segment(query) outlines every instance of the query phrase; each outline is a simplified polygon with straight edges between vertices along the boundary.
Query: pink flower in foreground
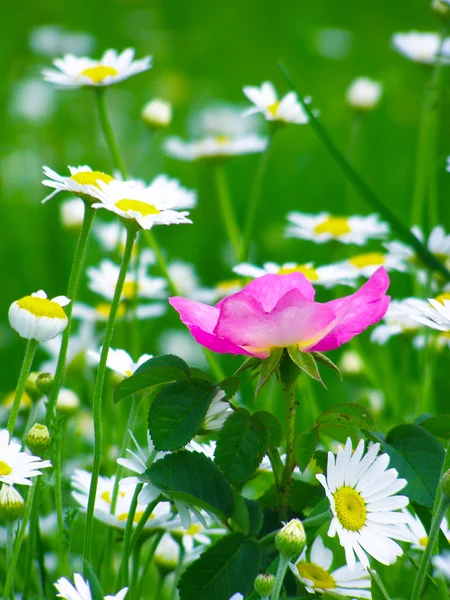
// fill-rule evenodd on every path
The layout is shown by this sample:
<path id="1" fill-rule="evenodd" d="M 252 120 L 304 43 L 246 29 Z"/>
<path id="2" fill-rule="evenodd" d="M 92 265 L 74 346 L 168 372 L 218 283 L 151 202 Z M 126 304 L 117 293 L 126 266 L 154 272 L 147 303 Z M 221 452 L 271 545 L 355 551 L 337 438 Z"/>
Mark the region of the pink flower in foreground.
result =
<path id="1" fill-rule="evenodd" d="M 314 302 L 314 288 L 302 273 L 294 273 L 282 275 L 268 274 L 253 280 L 240 291 L 223 299 L 214 307 L 180 297 L 171 297 L 168 302 L 179 312 L 182 322 L 186 325 L 197 342 L 214 352 L 249 355 L 266 358 L 273 347 L 297 346 L 302 352 L 334 350 L 384 317 L 390 300 L 385 294 L 390 282 L 385 269 L 381 266 L 357 292 L 351 295 L 324 303 Z"/>

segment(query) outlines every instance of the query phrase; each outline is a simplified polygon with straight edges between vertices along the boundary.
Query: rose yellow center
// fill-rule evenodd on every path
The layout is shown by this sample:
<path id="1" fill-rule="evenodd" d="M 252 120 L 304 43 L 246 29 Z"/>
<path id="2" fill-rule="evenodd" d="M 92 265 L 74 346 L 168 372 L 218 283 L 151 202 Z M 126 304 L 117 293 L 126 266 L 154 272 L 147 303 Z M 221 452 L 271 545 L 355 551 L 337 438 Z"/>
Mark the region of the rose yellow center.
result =
<path id="1" fill-rule="evenodd" d="M 364 525 L 366 521 L 366 509 L 364 500 L 356 490 L 347 486 L 343 486 L 336 490 L 334 494 L 335 509 L 337 518 L 343 528 L 352 531 L 359 531 Z"/>
<path id="2" fill-rule="evenodd" d="M 201 525 L 197 524 L 191 524 L 189 528 L 185 531 L 186 535 L 190 535 L 193 536 L 197 534 L 201 531 Z"/>
<path id="3" fill-rule="evenodd" d="M 7 476 L 11 474 L 12 472 L 12 468 L 5 462 L 0 460 L 0 476 Z"/>
<path id="4" fill-rule="evenodd" d="M 280 103 L 279 101 L 267 106 L 267 110 L 271 115 L 271 116 L 275 118 L 277 115 Z"/>
<path id="5" fill-rule="evenodd" d="M 125 199 L 121 199 L 115 203 L 115 206 L 124 212 L 133 211 L 141 213 L 142 216 L 155 215 L 161 212 L 153 205 L 139 200 Z"/>
<path id="6" fill-rule="evenodd" d="M 318 281 L 319 277 L 315 269 L 311 267 L 304 265 L 296 265 L 292 267 L 281 267 L 277 273 L 281 275 L 285 274 L 289 274 L 298 272 L 303 274 L 308 280 L 313 281 Z"/>
<path id="7" fill-rule="evenodd" d="M 91 185 L 99 188 L 97 181 L 100 180 L 105 183 L 109 183 L 114 178 L 107 174 L 97 171 L 81 171 L 74 174 L 70 178 L 80 185 Z"/>
<path id="8" fill-rule="evenodd" d="M 346 234 L 352 232 L 348 222 L 348 219 L 344 217 L 336 217 L 330 216 L 320 223 L 315 227 L 315 232 L 318 234 L 328 233 L 336 237 L 339 237 Z"/>
<path id="9" fill-rule="evenodd" d="M 48 299 L 31 296 L 27 296 L 17 301 L 17 305 L 22 309 L 26 310 L 37 317 L 44 317 L 62 319 L 67 319 L 66 315 L 63 309 L 59 304 Z"/>
<path id="10" fill-rule="evenodd" d="M 110 66 L 98 65 L 99 66 L 91 67 L 87 68 L 82 71 L 81 74 L 90 78 L 93 83 L 101 83 L 108 76 L 113 76 L 118 75 L 118 71 L 114 68 Z"/>
<path id="11" fill-rule="evenodd" d="M 363 268 L 369 266 L 374 266 L 381 265 L 385 264 L 385 257 L 382 253 L 376 252 L 367 253 L 355 256 L 350 258 L 349 261 L 351 264 L 357 268 Z"/>
<path id="12" fill-rule="evenodd" d="M 332 576 L 324 569 L 314 563 L 310 563 L 305 561 L 300 561 L 296 566 L 301 577 L 313 582 L 313 587 L 323 589 L 332 589 L 336 587 L 336 583 Z"/>
<path id="13" fill-rule="evenodd" d="M 105 318 L 108 318 L 110 313 L 111 305 L 107 303 L 99 303 L 95 308 L 96 312 L 101 316 Z M 120 304 L 118 309 L 117 316 L 120 318 L 124 316 L 126 311 L 126 308 L 124 304 Z"/>
<path id="14" fill-rule="evenodd" d="M 438 295 L 436 298 L 437 301 L 444 305 L 444 301 L 450 301 L 450 292 L 445 292 L 443 293 Z"/>

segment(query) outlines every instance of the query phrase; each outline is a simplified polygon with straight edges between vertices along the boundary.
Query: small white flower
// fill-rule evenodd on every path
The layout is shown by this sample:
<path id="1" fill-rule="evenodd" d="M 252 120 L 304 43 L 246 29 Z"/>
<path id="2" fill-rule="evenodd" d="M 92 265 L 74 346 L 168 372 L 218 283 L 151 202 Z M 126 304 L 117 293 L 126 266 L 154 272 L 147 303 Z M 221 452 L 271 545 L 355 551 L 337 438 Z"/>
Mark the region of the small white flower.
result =
<path id="1" fill-rule="evenodd" d="M 414 317 L 415 314 L 420 315 L 423 308 L 427 306 L 426 301 L 413 298 L 408 298 L 401 300 L 391 300 L 390 304 L 381 324 L 374 328 L 371 334 L 371 340 L 380 344 L 384 344 L 393 336 L 401 334 L 416 334 L 422 326 Z"/>
<path id="2" fill-rule="evenodd" d="M 83 221 L 84 215 L 84 202 L 79 198 L 71 198 L 62 202 L 60 206 L 60 215 L 63 226 L 69 229 L 74 228 L 80 227 Z"/>
<path id="3" fill-rule="evenodd" d="M 204 159 L 221 158 L 263 152 L 267 146 L 267 139 L 255 134 L 251 134 L 243 137 L 231 138 L 224 136 L 208 137 L 198 140 L 190 141 L 186 141 L 178 137 L 171 137 L 166 140 L 164 147 L 166 153 L 174 158 L 187 161 L 192 161 Z"/>
<path id="4" fill-rule="evenodd" d="M 212 302 L 215 297 L 215 293 L 209 289 L 201 287 L 198 276 L 197 275 L 194 266 L 181 260 L 173 260 L 168 266 L 169 274 L 177 290 L 179 295 L 194 300 L 207 303 Z"/>
<path id="5" fill-rule="evenodd" d="M 341 272 L 341 276 L 346 278 L 355 280 L 360 276 L 368 278 L 382 265 L 388 271 L 397 271 L 404 272 L 408 269 L 405 261 L 400 257 L 394 254 L 377 252 L 367 252 L 369 253 L 360 254 L 353 256 L 343 261 L 337 262 L 334 266 Z"/>
<path id="6" fill-rule="evenodd" d="M 140 357 L 136 363 L 132 359 L 126 351 L 122 349 L 115 350 L 111 347 L 108 351 L 106 366 L 117 373 L 126 377 L 130 377 L 134 373 L 136 369 L 148 360 L 152 358 L 152 355 L 144 354 Z M 88 356 L 91 360 L 93 364 L 99 364 L 102 348 L 100 348 L 98 352 L 90 351 L 88 352 Z"/>
<path id="7" fill-rule="evenodd" d="M 168 127 L 172 120 L 172 107 L 170 103 L 160 99 L 154 99 L 146 104 L 141 111 L 141 117 L 145 124 L 151 128 L 159 129 Z"/>
<path id="8" fill-rule="evenodd" d="M 89 197 L 93 202 L 97 197 L 92 194 L 93 189 L 98 189 L 100 181 L 107 183 L 113 180 L 113 177 L 100 171 L 93 171 L 88 165 L 76 167 L 68 166 L 70 177 L 60 175 L 48 167 L 44 166 L 43 169 L 44 174 L 48 179 L 42 180 L 42 184 L 55 190 L 42 201 L 44 203 L 51 199 L 59 192 L 63 191 L 70 192 L 82 198 Z"/>
<path id="9" fill-rule="evenodd" d="M 379 102 L 382 92 L 382 84 L 367 77 L 359 77 L 352 82 L 348 88 L 346 94 L 346 99 L 349 106 L 355 109 L 363 111 L 369 111 L 376 107 Z"/>
<path id="10" fill-rule="evenodd" d="M 279 100 L 275 88 L 271 82 L 265 82 L 259 87 L 247 86 L 243 88 L 244 93 L 254 106 L 246 111 L 245 115 L 260 113 L 264 116 L 267 121 L 276 121 L 286 123 L 305 124 L 309 120 L 300 103 L 295 92 L 289 92 L 284 97 Z"/>
<path id="11" fill-rule="evenodd" d="M 193 193 L 181 187 L 178 181 L 169 179 L 165 176 L 159 176 L 146 188 L 139 187 L 133 182 L 125 182 L 113 180 L 108 183 L 98 181 L 99 189 L 93 190 L 93 194 L 101 201 L 93 204 L 93 208 L 103 208 L 115 213 L 125 219 L 134 219 L 142 229 L 150 229 L 155 225 L 165 225 L 185 223 L 192 223 L 187 217 L 189 213 L 185 212 L 179 212 L 175 209 L 184 208 L 187 202 L 192 205 Z"/>
<path id="12" fill-rule="evenodd" d="M 436 33 L 432 32 L 422 32 L 412 31 L 404 33 L 397 33 L 393 35 L 392 44 L 395 50 L 407 58 L 413 61 L 428 64 L 434 64 L 441 42 L 440 36 Z M 450 40 L 446 39 L 441 50 L 441 62 L 446 64 L 450 62 Z"/>
<path id="13" fill-rule="evenodd" d="M 179 563 L 180 551 L 180 544 L 176 542 L 170 533 L 165 533 L 161 539 L 158 545 L 154 556 L 156 563 L 167 569 L 175 571 Z M 204 545 L 198 545 L 189 552 L 187 552 L 183 558 L 183 564 L 188 564 L 197 559 L 204 550 Z"/>
<path id="14" fill-rule="evenodd" d="M 419 300 L 417 304 L 418 310 L 410 316 L 420 323 L 434 329 L 444 332 L 450 331 L 450 293 L 444 293 L 434 299 L 428 299 L 429 304 L 423 303 Z"/>
<path id="15" fill-rule="evenodd" d="M 223 400 L 226 394 L 223 390 L 219 390 L 214 397 L 201 426 L 202 431 L 217 431 L 221 430 L 226 420 L 232 412 L 228 402 Z"/>
<path id="16" fill-rule="evenodd" d="M 92 325 L 98 322 L 107 322 L 110 312 L 111 304 L 107 302 L 101 302 L 92 307 L 80 302 L 76 302 L 73 308 L 73 317 L 80 319 L 84 322 L 88 322 Z M 141 304 L 136 307 L 135 314 L 137 319 L 142 320 L 160 317 L 167 309 L 166 303 L 155 303 L 150 304 Z M 132 315 L 131 311 L 127 310 L 126 303 L 120 303 L 117 316 L 120 319 L 125 318 L 130 319 Z"/>
<path id="17" fill-rule="evenodd" d="M 93 322 L 88 320 L 81 323 L 76 333 L 72 330 L 70 338 L 66 358 L 66 366 L 68 367 L 78 358 L 83 358 L 87 351 L 98 344 L 95 334 Z M 54 373 L 56 369 L 61 346 L 62 336 L 60 335 L 42 344 L 42 348 L 50 355 L 50 359 L 40 365 L 40 371 Z M 75 316 L 75 309 L 77 305 L 75 302 L 73 309 L 73 316 Z"/>
<path id="18" fill-rule="evenodd" d="M 56 410 L 61 414 L 68 415 L 72 414 L 77 411 L 80 405 L 80 400 L 77 394 L 71 390 L 67 388 L 61 388 L 59 392 L 56 404 Z"/>
<path id="19" fill-rule="evenodd" d="M 9 321 L 12 328 L 19 333 L 20 336 L 26 339 L 34 339 L 40 342 L 45 342 L 54 338 L 64 330 L 68 324 L 68 320 L 63 308 L 71 302 L 66 296 L 58 296 L 50 300 L 47 297 L 44 291 L 40 291 L 24 297 L 12 303 L 9 310 Z"/>
<path id="20" fill-rule="evenodd" d="M 423 551 L 427 545 L 428 541 L 428 535 L 422 523 L 417 514 L 412 514 L 406 509 L 402 510 L 407 519 L 406 524 L 411 531 L 414 541 L 412 548 Z M 450 531 L 448 521 L 445 516 L 440 527 L 440 528 L 448 541 L 450 538 Z"/>
<path id="21" fill-rule="evenodd" d="M 63 58 L 55 59 L 52 64 L 59 70 L 46 69 L 42 72 L 45 80 L 58 86 L 72 88 L 87 86 L 108 86 L 126 79 L 133 75 L 143 72 L 151 68 L 152 58 L 148 57 L 134 61 L 135 50 L 127 49 L 119 54 L 116 50 L 110 49 L 105 52 L 101 59 L 96 60 L 86 57 L 77 57 L 71 54 L 66 54 Z"/>
<path id="22" fill-rule="evenodd" d="M 438 574 L 444 577 L 448 581 L 450 581 L 450 551 L 444 551 L 441 555 L 432 557 L 432 563 Z"/>
<path id="23" fill-rule="evenodd" d="M 398 510 L 408 505 L 408 497 L 395 495 L 407 484 L 406 480 L 398 478 L 398 472 L 394 469 L 387 469 L 390 459 L 388 454 L 378 455 L 380 444 L 376 443 L 371 446 L 364 457 L 364 440 L 360 441 L 352 454 L 352 440 L 348 438 L 344 448 L 339 446 L 336 460 L 332 452 L 328 453 L 327 475 L 319 474 L 315 476 L 323 486 L 330 503 L 333 516 L 328 533 L 332 538 L 337 533 L 341 545 L 344 549 L 348 566 L 353 571 L 356 565 L 355 554 L 365 568 L 369 567 L 368 555 L 373 556 L 377 561 L 387 565 L 394 563 L 397 557 L 403 554 L 402 548 L 392 540 L 412 541 L 412 536 L 405 524 L 407 518 Z"/>
<path id="24" fill-rule="evenodd" d="M 378 215 L 358 216 L 343 217 L 339 216 L 333 216 L 326 212 L 322 212 L 316 215 L 297 212 L 298 211 L 288 213 L 287 218 L 289 222 L 285 232 L 287 237 L 293 237 L 310 240 L 319 243 L 323 243 L 333 240 L 337 240 L 343 243 L 363 245 L 371 239 L 375 239 L 384 238 L 389 232 L 389 227 L 386 223 L 379 221 Z"/>
<path id="25" fill-rule="evenodd" d="M 42 475 L 41 469 L 48 468 L 52 466 L 49 460 L 42 461 L 41 458 L 21 451 L 21 444 L 11 440 L 8 430 L 0 430 L 0 482 L 10 485 L 32 485 L 31 478 Z"/>
<path id="26" fill-rule="evenodd" d="M 312 594 L 330 592 L 339 597 L 343 596 L 353 598 L 371 599 L 371 581 L 368 573 L 361 563 L 357 562 L 351 571 L 347 565 L 331 571 L 333 560 L 333 554 L 330 549 L 326 548 L 320 535 L 314 540 L 309 553 L 309 560 L 307 560 L 307 549 L 305 548 L 296 562 L 289 564 L 291 570 L 294 575 L 305 587 L 308 592 Z"/>
<path id="27" fill-rule="evenodd" d="M 92 594 L 88 582 L 84 580 L 80 573 L 74 573 L 74 586 L 66 577 L 60 577 L 54 585 L 58 592 L 57 596 L 66 600 L 92 600 Z M 108 595 L 104 597 L 104 600 L 123 600 L 127 594 L 128 588 L 126 587 L 114 595 Z"/>

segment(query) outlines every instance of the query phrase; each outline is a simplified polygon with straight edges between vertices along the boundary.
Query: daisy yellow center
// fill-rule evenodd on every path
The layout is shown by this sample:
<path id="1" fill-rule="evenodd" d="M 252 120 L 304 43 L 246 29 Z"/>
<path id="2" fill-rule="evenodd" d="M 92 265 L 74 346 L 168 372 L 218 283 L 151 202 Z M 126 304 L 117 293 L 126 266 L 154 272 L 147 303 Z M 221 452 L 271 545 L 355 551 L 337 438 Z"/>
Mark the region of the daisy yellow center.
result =
<path id="1" fill-rule="evenodd" d="M 51 318 L 66 319 L 66 315 L 62 307 L 57 303 L 47 299 L 31 296 L 27 296 L 17 301 L 17 305 L 22 309 L 26 310 L 37 317 L 46 317 Z"/>
<path id="2" fill-rule="evenodd" d="M 111 503 L 111 496 L 110 491 L 104 491 L 100 496 L 100 498 L 109 504 Z"/>
<path id="3" fill-rule="evenodd" d="M 161 213 L 154 205 L 138 200 L 128 199 L 124 198 L 115 203 L 115 206 L 124 212 L 133 211 L 141 213 L 142 216 L 155 215 Z"/>
<path id="4" fill-rule="evenodd" d="M 444 292 L 446 293 L 439 294 L 436 298 L 436 300 L 442 304 L 444 304 L 444 301 L 450 301 L 450 292 Z"/>
<path id="5" fill-rule="evenodd" d="M 97 182 L 99 179 L 105 183 L 109 183 L 114 178 L 107 174 L 97 171 L 81 171 L 74 174 L 70 178 L 80 185 L 90 185 L 94 186 L 98 188 L 99 186 Z"/>
<path id="6" fill-rule="evenodd" d="M 367 253 L 355 256 L 350 258 L 349 261 L 352 265 L 358 268 L 363 268 L 369 266 L 383 265 L 385 262 L 385 256 L 381 253 L 375 252 Z"/>
<path id="7" fill-rule="evenodd" d="M 87 68 L 82 71 L 81 74 L 90 78 L 93 83 L 99 83 L 103 81 L 108 76 L 113 76 L 118 75 L 118 71 L 114 68 L 110 66 L 98 65 L 99 66 L 91 67 Z"/>
<path id="8" fill-rule="evenodd" d="M 334 494 L 334 499 L 336 515 L 339 522 L 343 528 L 352 531 L 359 531 L 364 525 L 366 521 L 366 508 L 365 503 L 361 495 L 354 489 L 347 486 L 343 486 L 336 490 Z"/>
<path id="9" fill-rule="evenodd" d="M 189 528 L 185 531 L 186 535 L 190 535 L 193 536 L 197 534 L 201 531 L 201 525 L 197 524 L 191 524 Z"/>
<path id="10" fill-rule="evenodd" d="M 131 370 L 127 370 L 126 369 L 125 374 L 127 377 L 131 377 L 133 375 L 133 371 Z"/>
<path id="11" fill-rule="evenodd" d="M 107 303 L 99 303 L 95 308 L 96 312 L 101 316 L 107 318 L 108 318 L 110 313 L 111 307 L 111 305 Z M 126 311 L 126 308 L 124 304 L 120 304 L 118 310 L 117 315 L 119 318 L 124 316 Z"/>
<path id="12" fill-rule="evenodd" d="M 231 139 L 227 136 L 222 134 L 221 135 L 217 135 L 215 138 L 216 143 L 219 144 L 225 144 L 229 142 L 230 140 Z"/>
<path id="13" fill-rule="evenodd" d="M 221 292 L 225 293 L 232 289 L 234 289 L 238 287 L 241 287 L 241 281 L 238 279 L 234 279 L 232 280 L 228 280 L 220 282 L 217 285 L 217 290 Z"/>
<path id="14" fill-rule="evenodd" d="M 314 268 L 303 265 L 296 265 L 292 267 L 281 267 L 277 273 L 281 275 L 285 274 L 289 274 L 298 272 L 303 274 L 308 280 L 313 281 L 318 281 L 319 277 L 316 270 Z"/>
<path id="15" fill-rule="evenodd" d="M 140 521 L 143 516 L 144 512 L 142 511 L 136 511 L 135 516 L 134 514 L 133 522 L 136 524 Z M 129 514 L 130 513 L 121 513 L 121 514 L 117 516 L 117 520 L 121 522 L 127 521 Z M 150 516 L 151 520 L 152 516 Z"/>
<path id="16" fill-rule="evenodd" d="M 338 237 L 346 234 L 351 232 L 351 227 L 349 226 L 348 219 L 344 217 L 336 217 L 330 216 L 320 223 L 315 227 L 315 232 L 318 234 L 328 233 L 334 236 Z"/>
<path id="17" fill-rule="evenodd" d="M 324 569 L 314 563 L 310 563 L 305 561 L 300 561 L 296 566 L 301 577 L 310 581 L 312 581 L 315 588 L 326 589 L 332 589 L 336 587 L 336 583 L 332 576 Z"/>
<path id="18" fill-rule="evenodd" d="M 7 476 L 11 474 L 12 472 L 12 468 L 5 462 L 0 460 L 0 476 Z"/>
<path id="19" fill-rule="evenodd" d="M 123 287 L 122 296 L 128 299 L 129 299 L 133 298 L 138 289 L 138 284 L 134 281 L 129 281 L 124 283 Z"/>
<path id="20" fill-rule="evenodd" d="M 278 101 L 274 103 L 267 106 L 267 111 L 274 117 L 278 116 L 277 115 L 277 112 L 279 108 L 280 102 Z"/>
<path id="21" fill-rule="evenodd" d="M 426 536 L 419 539 L 419 545 L 423 547 L 426 547 L 428 542 L 428 537 Z"/>

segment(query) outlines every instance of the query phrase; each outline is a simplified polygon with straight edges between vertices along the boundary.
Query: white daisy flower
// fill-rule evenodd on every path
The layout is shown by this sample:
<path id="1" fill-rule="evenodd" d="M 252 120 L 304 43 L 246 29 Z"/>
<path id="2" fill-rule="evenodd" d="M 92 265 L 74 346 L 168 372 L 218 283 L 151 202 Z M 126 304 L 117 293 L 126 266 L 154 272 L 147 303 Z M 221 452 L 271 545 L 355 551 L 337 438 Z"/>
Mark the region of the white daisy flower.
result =
<path id="1" fill-rule="evenodd" d="M 0 482 L 9 485 L 32 485 L 31 478 L 42 475 L 41 469 L 52 467 L 51 461 L 47 460 L 42 461 L 41 458 L 21 451 L 21 444 L 11 440 L 8 430 L 4 429 L 0 431 Z"/>
<path id="2" fill-rule="evenodd" d="M 244 137 L 232 138 L 225 136 L 208 137 L 198 140 L 190 141 L 186 141 L 178 137 L 171 137 L 166 140 L 164 144 L 164 148 L 167 154 L 174 158 L 186 161 L 193 161 L 205 159 L 220 158 L 263 152 L 267 146 L 267 138 L 262 137 L 255 134 L 251 134 Z"/>
<path id="3" fill-rule="evenodd" d="M 438 575 L 442 576 L 448 581 L 450 581 L 450 551 L 444 551 L 441 555 L 432 557 L 432 563 Z"/>
<path id="4" fill-rule="evenodd" d="M 439 48 L 441 44 L 441 39 L 438 33 L 430 32 L 422 32 L 412 31 L 410 32 L 394 34 L 392 38 L 392 45 L 396 51 L 412 61 L 428 64 L 432 64 L 435 62 Z M 446 39 L 441 49 L 441 62 L 445 64 L 450 62 L 450 40 Z"/>
<path id="5" fill-rule="evenodd" d="M 152 57 L 147 57 L 134 61 L 135 49 L 127 49 L 119 54 L 116 50 L 110 49 L 105 52 L 101 59 L 96 60 L 86 57 L 77 57 L 71 54 L 67 54 L 62 58 L 54 59 L 53 64 L 59 70 L 45 69 L 42 73 L 45 80 L 62 87 L 73 88 L 87 86 L 107 86 L 117 83 L 134 75 L 150 69 L 152 65 Z"/>
<path id="6" fill-rule="evenodd" d="M 432 229 L 427 239 L 421 229 L 417 226 L 412 227 L 411 231 L 418 240 L 425 244 L 428 250 L 446 264 L 450 259 L 450 234 L 447 234 L 443 226 L 439 225 Z M 383 244 L 391 256 L 395 258 L 403 261 L 412 265 L 417 264 L 419 260 L 413 248 L 399 241 L 391 241 Z"/>
<path id="7" fill-rule="evenodd" d="M 427 545 L 428 541 L 428 534 L 417 514 L 413 514 L 406 509 L 402 509 L 403 514 L 405 515 L 407 519 L 406 524 L 411 531 L 414 541 L 412 545 L 412 548 L 423 551 Z M 445 516 L 440 527 L 440 528 L 448 541 L 450 538 L 450 532 L 448 520 Z"/>
<path id="8" fill-rule="evenodd" d="M 297 272 L 301 273 L 314 285 L 322 285 L 328 288 L 338 284 L 351 286 L 355 285 L 355 273 L 349 272 L 350 269 L 342 268 L 339 263 L 318 267 L 314 267 L 313 263 L 300 264 L 293 262 L 288 262 L 281 265 L 274 262 L 264 262 L 262 268 L 248 263 L 242 263 L 235 266 L 232 270 L 237 274 L 244 277 L 256 278 L 266 274 L 287 274 Z"/>
<path id="9" fill-rule="evenodd" d="M 197 545 L 206 546 L 210 545 L 212 542 L 211 536 L 219 536 L 223 537 L 228 531 L 224 528 L 214 528 L 209 526 L 207 527 L 194 517 L 192 517 L 190 527 L 186 529 L 175 523 L 168 523 L 167 529 L 174 537 L 179 538 L 186 552 L 191 553 Z"/>
<path id="10" fill-rule="evenodd" d="M 186 450 L 197 452 L 203 454 L 212 460 L 214 460 L 214 456 L 216 447 L 216 441 L 210 441 L 206 443 L 200 443 L 195 440 L 191 440 L 186 446 Z"/>
<path id="11" fill-rule="evenodd" d="M 100 171 L 93 171 L 88 165 L 76 167 L 69 166 L 70 177 L 62 176 L 46 166 L 43 167 L 44 174 L 48 179 L 42 180 L 42 184 L 55 190 L 41 201 L 44 203 L 51 199 L 59 192 L 63 191 L 72 193 L 79 197 L 93 201 L 98 197 L 92 194 L 93 189 L 98 189 L 100 180 L 106 183 L 113 181 L 113 177 Z"/>
<path id="12" fill-rule="evenodd" d="M 9 321 L 12 328 L 19 333 L 20 336 L 26 339 L 34 339 L 40 342 L 45 342 L 54 338 L 66 328 L 68 321 L 66 314 L 62 308 L 71 302 L 66 296 L 58 296 L 50 300 L 42 289 L 41 290 L 24 297 L 12 303 L 9 310 Z"/>
<path id="13" fill-rule="evenodd" d="M 232 412 L 232 410 L 228 402 L 223 400 L 226 395 L 224 391 L 220 389 L 216 394 L 213 399 L 201 426 L 201 431 L 206 432 L 217 431 L 221 430 L 225 422 Z"/>
<path id="14" fill-rule="evenodd" d="M 425 303 L 423 305 L 420 299 L 417 303 L 418 310 L 411 317 L 425 326 L 444 332 L 450 332 L 450 293 L 447 292 L 438 296 L 434 299 L 428 299 L 429 304 Z"/>
<path id="15" fill-rule="evenodd" d="M 263 114 L 267 121 L 275 121 L 285 123 L 306 124 L 309 119 L 298 100 L 296 93 L 292 92 L 287 93 L 284 97 L 279 100 L 276 90 L 271 82 L 264 82 L 260 87 L 248 86 L 243 88 L 244 95 L 255 105 L 243 114 L 248 115 L 259 113 Z"/>
<path id="16" fill-rule="evenodd" d="M 146 125 L 152 129 L 162 129 L 168 127 L 172 120 L 172 105 L 164 100 L 156 98 L 146 104 L 142 109 L 141 114 L 141 118 Z"/>
<path id="17" fill-rule="evenodd" d="M 75 229 L 80 228 L 82 224 L 84 216 L 84 202 L 79 198 L 69 198 L 61 203 L 60 208 L 60 215 L 61 221 L 64 227 L 68 229 Z"/>
<path id="18" fill-rule="evenodd" d="M 97 340 L 95 334 L 93 322 L 86 320 L 81 323 L 76 333 L 72 330 L 69 342 L 66 358 L 66 368 L 69 368 L 73 362 L 80 358 L 84 358 L 88 350 L 97 345 Z M 54 373 L 57 365 L 62 340 L 62 336 L 60 335 L 42 344 L 42 348 L 50 355 L 50 358 L 42 363 L 39 368 L 40 372 L 47 372 Z M 75 312 L 76 302 L 73 309 L 73 313 Z"/>
<path id="19" fill-rule="evenodd" d="M 408 497 L 395 495 L 408 483 L 405 479 L 400 479 L 395 469 L 386 469 L 390 460 L 389 455 L 383 454 L 377 457 L 380 447 L 379 443 L 373 444 L 364 456 L 364 441 L 360 440 L 354 453 L 352 453 L 352 440 L 348 438 L 344 448 L 339 446 L 336 460 L 332 452 L 328 453 L 327 475 L 319 474 L 315 476 L 323 486 L 330 503 L 333 516 L 328 533 L 332 538 L 337 533 L 341 545 L 344 549 L 348 566 L 353 571 L 356 565 L 355 554 L 365 568 L 369 567 L 368 554 L 381 563 L 387 565 L 394 563 L 397 557 L 403 554 L 402 548 L 392 540 L 412 541 L 411 534 L 405 525 L 406 517 L 398 510 L 408 505 Z"/>
<path id="20" fill-rule="evenodd" d="M 80 319 L 85 322 L 89 322 L 93 324 L 99 322 L 107 322 L 110 313 L 111 304 L 107 302 L 100 302 L 94 306 L 90 306 L 80 302 L 76 302 L 73 308 L 73 317 Z M 137 319 L 142 320 L 159 317 L 165 313 L 167 309 L 166 303 L 154 303 L 150 304 L 141 304 L 136 307 L 135 314 Z M 120 318 L 131 318 L 132 314 L 127 308 L 126 304 L 123 302 L 119 305 L 117 317 Z"/>
<path id="21" fill-rule="evenodd" d="M 324 546 L 322 538 L 318 536 L 314 541 L 309 552 L 309 560 L 307 560 L 307 548 L 305 548 L 296 562 L 289 564 L 291 570 L 294 575 L 305 587 L 310 594 L 331 592 L 338 597 L 363 598 L 371 599 L 371 582 L 369 574 L 361 563 L 357 562 L 351 571 L 347 565 L 331 571 L 333 560 L 333 552 Z"/>
<path id="22" fill-rule="evenodd" d="M 292 211 L 287 216 L 289 223 L 285 232 L 286 236 L 309 240 L 319 243 L 323 243 L 333 240 L 337 240 L 343 243 L 351 244 L 363 245 L 372 239 L 384 238 L 389 232 L 389 228 L 388 224 L 381 222 L 376 214 L 365 216 L 353 216 L 347 217 L 337 216 L 333 216 L 326 212 L 322 212 L 316 215 L 303 213 Z"/>
<path id="23" fill-rule="evenodd" d="M 97 240 L 104 250 L 111 252 L 118 250 L 123 251 L 125 247 L 126 239 L 126 230 L 120 221 L 102 222 L 98 220 L 94 223 L 93 232 Z"/>
<path id="24" fill-rule="evenodd" d="M 346 99 L 349 106 L 359 111 L 369 111 L 376 107 L 381 97 L 382 91 L 382 84 L 367 77 L 359 77 L 352 82 L 348 88 L 346 94 Z"/>
<path id="25" fill-rule="evenodd" d="M 66 577 L 60 577 L 54 585 L 58 592 L 57 596 L 66 600 L 92 600 L 92 596 L 89 584 L 79 573 L 74 573 L 74 586 Z M 104 600 L 123 600 L 127 594 L 128 588 L 126 587 L 114 595 L 108 595 L 104 597 Z"/>
<path id="26" fill-rule="evenodd" d="M 173 210 L 186 206 L 187 201 L 192 202 L 192 192 L 182 188 L 176 180 L 170 180 L 163 175 L 155 179 L 149 187 L 143 188 L 129 182 L 123 182 L 114 180 L 107 184 L 101 181 L 98 182 L 100 188 L 92 193 L 101 201 L 93 204 L 93 208 L 103 208 L 115 213 L 125 219 L 134 219 L 142 229 L 150 229 L 155 225 L 165 225 L 187 223 L 193 223 L 187 217 L 189 213 Z"/>
<path id="27" fill-rule="evenodd" d="M 426 306 L 427 304 L 425 301 L 414 298 L 407 298 L 400 300 L 391 300 L 387 311 L 381 323 L 375 327 L 371 333 L 371 341 L 381 344 L 384 344 L 393 336 L 401 334 L 408 334 L 406 335 L 416 334 L 422 327 L 420 323 L 414 318 L 413 314 L 420 314 L 421 310 L 421 305 Z"/>
<path id="28" fill-rule="evenodd" d="M 387 253 L 375 252 L 370 252 L 362 254 L 356 255 L 335 264 L 336 268 L 340 270 L 344 277 L 356 279 L 361 276 L 368 278 L 382 265 L 387 271 L 397 271 L 404 272 L 407 270 L 407 266 L 403 260 L 398 256 Z"/>
<path id="29" fill-rule="evenodd" d="M 179 563 L 180 553 L 180 546 L 178 542 L 176 542 L 170 533 L 165 533 L 162 537 L 155 552 L 154 557 L 156 563 L 166 569 L 175 571 Z M 185 554 L 183 558 L 183 564 L 188 564 L 197 559 L 204 550 L 204 546 L 200 545 L 194 547 L 192 551 Z"/>
<path id="30" fill-rule="evenodd" d="M 210 289 L 202 287 L 193 265 L 180 260 L 175 260 L 168 264 L 168 268 L 169 274 L 180 296 L 201 302 L 208 303 L 213 302 L 216 295 L 214 291 Z"/>
<path id="31" fill-rule="evenodd" d="M 211 137 L 219 137 L 224 136 L 230 138 L 235 138 L 244 137 L 258 132 L 259 128 L 259 120 L 256 118 L 243 118 L 243 111 L 246 107 L 224 102 L 220 102 L 205 108 L 194 114 L 189 123 L 189 130 L 194 137 L 202 138 Z"/>
<path id="32" fill-rule="evenodd" d="M 126 351 L 122 349 L 115 350 L 111 347 L 108 351 L 108 353 L 106 365 L 108 368 L 125 377 L 130 377 L 134 373 L 136 369 L 148 360 L 152 358 L 152 355 L 144 354 L 140 357 L 136 363 L 132 359 Z M 102 348 L 100 348 L 98 352 L 92 351 L 88 351 L 88 356 L 92 363 L 93 364 L 99 364 Z"/>

